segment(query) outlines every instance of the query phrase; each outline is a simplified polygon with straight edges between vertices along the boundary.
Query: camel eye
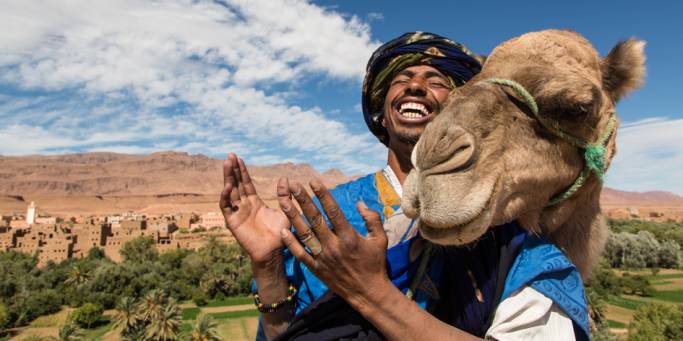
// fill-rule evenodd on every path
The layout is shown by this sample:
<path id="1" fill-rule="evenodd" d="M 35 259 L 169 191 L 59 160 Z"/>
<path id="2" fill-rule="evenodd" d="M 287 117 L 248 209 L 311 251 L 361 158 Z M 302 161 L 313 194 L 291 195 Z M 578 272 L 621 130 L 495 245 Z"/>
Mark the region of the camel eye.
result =
<path id="1" fill-rule="evenodd" d="M 568 116 L 576 117 L 583 116 L 587 115 L 590 111 L 590 106 L 588 105 L 575 105 L 565 109 L 564 114 Z"/>

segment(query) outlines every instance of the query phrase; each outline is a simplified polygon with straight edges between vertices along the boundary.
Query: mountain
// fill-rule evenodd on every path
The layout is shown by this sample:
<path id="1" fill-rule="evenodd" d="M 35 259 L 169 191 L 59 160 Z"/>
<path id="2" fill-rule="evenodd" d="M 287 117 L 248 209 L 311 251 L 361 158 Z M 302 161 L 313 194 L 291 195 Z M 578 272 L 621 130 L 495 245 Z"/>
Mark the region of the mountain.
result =
<path id="1" fill-rule="evenodd" d="M 20 156 L 14 157 L 0 156 L 0 213 L 24 212 L 28 202 L 35 200 L 45 213 L 61 214 L 74 213 L 84 214 L 91 213 L 116 212 L 123 210 L 171 211 L 161 213 L 169 213 L 175 210 L 216 210 L 219 193 L 223 189 L 222 170 L 222 161 L 202 155 L 191 155 L 179 152 L 161 152 L 148 155 L 131 155 L 112 153 L 96 152 L 91 153 L 45 156 Z M 250 174 L 259 194 L 269 203 L 276 199 L 275 188 L 280 175 L 305 184 L 316 177 L 330 187 L 353 179 L 333 168 L 321 174 L 308 164 L 285 163 L 268 166 L 249 166 Z"/>
<path id="2" fill-rule="evenodd" d="M 677 195 L 669 192 L 661 191 L 635 192 L 624 191 L 608 188 L 604 188 L 601 194 L 601 202 L 603 206 L 622 207 L 654 206 L 667 207 L 683 207 L 683 197 Z"/>
<path id="3" fill-rule="evenodd" d="M 131 155 L 112 153 L 97 152 L 91 153 L 45 156 L 0 156 L 0 213 L 24 213 L 29 201 L 36 201 L 42 213 L 63 215 L 70 214 L 98 214 L 131 211 L 154 213 L 170 213 L 184 211 L 216 211 L 219 194 L 223 187 L 222 172 L 222 161 L 202 155 L 191 155 L 179 152 L 161 152 L 148 155 Z M 317 178 L 330 187 L 353 179 L 334 168 L 321 173 L 307 164 L 285 163 L 268 166 L 249 166 L 250 173 L 259 193 L 270 206 L 277 206 L 275 191 L 279 177 L 284 176 L 306 185 L 311 179 Z M 646 207 L 665 207 L 683 210 L 683 198 L 669 192 L 657 191 L 640 193 L 604 188 L 601 197 L 603 209 Z"/>
<path id="4" fill-rule="evenodd" d="M 113 153 L 92 153 L 46 156 L 0 157 L 0 193 L 7 195 L 40 196 L 132 196 L 183 193 L 218 195 L 223 187 L 222 172 L 222 160 L 213 159 L 203 155 L 192 155 L 176 152 L 161 152 L 148 155 L 129 155 Z M 305 182 L 316 177 L 328 185 L 334 185 L 351 179 L 339 171 L 333 169 L 321 174 L 309 165 L 287 163 L 264 167 L 249 166 L 250 174 L 258 189 L 263 189 L 272 188 L 279 176 L 285 176 L 297 181 Z"/>

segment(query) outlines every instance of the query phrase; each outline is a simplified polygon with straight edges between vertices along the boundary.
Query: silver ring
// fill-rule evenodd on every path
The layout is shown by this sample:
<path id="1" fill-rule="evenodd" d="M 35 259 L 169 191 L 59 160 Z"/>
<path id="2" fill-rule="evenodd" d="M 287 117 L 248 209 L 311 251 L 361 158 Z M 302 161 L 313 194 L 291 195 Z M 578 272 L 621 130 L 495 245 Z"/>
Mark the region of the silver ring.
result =
<path id="1" fill-rule="evenodd" d="M 321 244 L 319 240 L 311 230 L 310 233 L 305 237 L 301 239 L 301 241 L 310 251 L 313 256 L 317 256 L 318 255 L 322 252 L 322 248 Z"/>

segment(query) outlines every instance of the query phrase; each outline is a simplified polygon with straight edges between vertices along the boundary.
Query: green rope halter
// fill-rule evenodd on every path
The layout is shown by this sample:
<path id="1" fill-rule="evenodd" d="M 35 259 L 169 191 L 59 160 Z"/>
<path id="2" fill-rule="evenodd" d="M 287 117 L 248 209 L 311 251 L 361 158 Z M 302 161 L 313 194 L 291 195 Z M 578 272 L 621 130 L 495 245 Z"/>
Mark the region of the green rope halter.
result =
<path id="1" fill-rule="evenodd" d="M 607 125 L 604 130 L 595 143 L 589 143 L 570 134 L 564 131 L 554 123 L 540 116 L 537 104 L 532 95 L 520 84 L 510 79 L 490 78 L 485 80 L 491 83 L 509 87 L 513 89 L 517 94 L 523 98 L 536 118 L 546 129 L 575 146 L 584 150 L 583 157 L 585 161 L 585 165 L 577 178 L 571 186 L 562 193 L 552 198 L 547 206 L 553 206 L 573 196 L 584 184 L 591 173 L 595 174 L 601 182 L 604 177 L 604 173 L 606 169 L 606 145 L 616 126 L 616 113 L 612 111 Z"/>

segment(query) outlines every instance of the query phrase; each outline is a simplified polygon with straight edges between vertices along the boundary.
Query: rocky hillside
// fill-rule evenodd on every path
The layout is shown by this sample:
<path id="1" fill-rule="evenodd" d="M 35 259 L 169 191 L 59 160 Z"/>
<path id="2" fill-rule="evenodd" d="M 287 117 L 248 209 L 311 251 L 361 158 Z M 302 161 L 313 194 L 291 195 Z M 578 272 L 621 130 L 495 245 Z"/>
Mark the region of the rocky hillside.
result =
<path id="1" fill-rule="evenodd" d="M 161 152 L 148 155 L 130 155 L 111 153 L 92 153 L 46 156 L 0 157 L 0 195 L 38 196 L 139 196 L 177 194 L 183 193 L 217 195 L 222 187 L 222 160 L 213 159 L 203 155 L 191 155 L 175 152 Z M 258 189 L 269 190 L 274 188 L 279 176 L 286 176 L 295 180 L 305 182 L 316 177 L 329 185 L 335 185 L 351 179 L 337 170 L 333 169 L 323 173 L 318 172 L 308 164 L 294 164 L 288 163 L 264 167 L 249 167 L 252 177 Z"/>
<path id="2" fill-rule="evenodd" d="M 44 214 L 91 214 L 133 211 L 153 213 L 190 212 L 216 211 L 218 195 L 222 188 L 222 161 L 202 155 L 192 155 L 176 152 L 161 152 L 148 155 L 129 155 L 113 153 L 91 153 L 45 156 L 0 157 L 0 214 L 25 212 L 29 201 L 36 201 Z M 297 164 L 287 163 L 261 167 L 249 166 L 250 172 L 259 192 L 269 205 L 277 205 L 275 191 L 277 180 L 282 175 L 304 184 L 316 177 L 330 187 L 353 179 L 334 169 L 321 173 L 307 164 Z M 601 197 L 603 209 L 608 210 L 637 207 L 670 208 L 683 212 L 683 198 L 668 192 L 628 192 L 605 188 Z"/>

